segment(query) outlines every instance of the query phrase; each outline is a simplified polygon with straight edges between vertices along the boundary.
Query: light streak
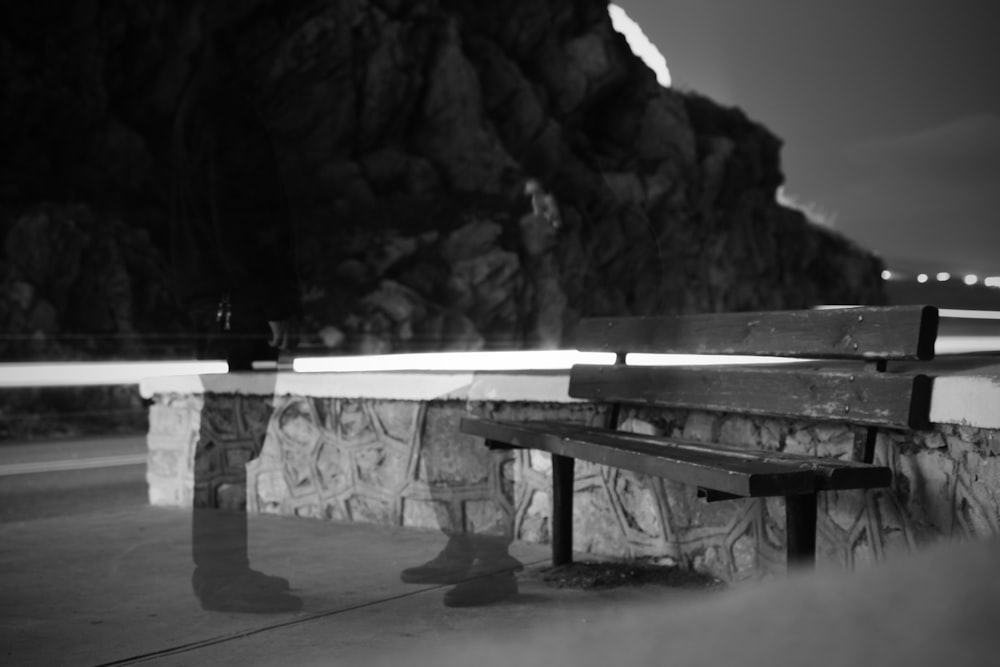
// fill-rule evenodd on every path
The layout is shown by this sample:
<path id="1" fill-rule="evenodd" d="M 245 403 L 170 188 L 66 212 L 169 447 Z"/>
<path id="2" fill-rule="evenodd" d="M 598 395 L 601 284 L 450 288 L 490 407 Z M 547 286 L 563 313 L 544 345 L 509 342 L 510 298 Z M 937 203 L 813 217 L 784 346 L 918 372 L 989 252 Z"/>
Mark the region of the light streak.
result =
<path id="1" fill-rule="evenodd" d="M 131 454 L 51 461 L 15 463 L 0 465 L 0 477 L 7 476 L 53 472 L 75 471 L 84 469 L 103 468 L 146 464 L 148 457 L 146 453 Z"/>
<path id="2" fill-rule="evenodd" d="M 423 372 L 427 373 L 517 371 L 564 371 L 577 364 L 611 365 L 615 359 L 614 353 L 570 350 L 413 353 L 361 356 L 303 357 L 291 361 L 290 368 L 297 373 L 340 373 Z M 139 384 L 143 380 L 160 377 L 226 374 L 229 366 L 223 361 L 143 361 L 139 362 L 72 362 L 0 364 L 0 387 L 42 387 Z M 974 320 L 1000 321 L 1000 311 L 939 309 L 942 324 L 949 320 L 950 333 L 939 335 L 936 345 L 937 354 L 1000 351 L 1000 335 L 978 335 L 968 328 Z M 803 362 L 809 359 L 739 355 L 715 355 L 645 354 L 631 353 L 626 358 L 627 364 L 639 366 L 756 365 Z M 255 365 L 256 370 L 284 371 L 289 369 L 289 363 L 279 365 Z M 858 306 L 842 305 L 818 308 L 850 308 Z M 982 323 L 991 329 L 998 327 Z"/>
<path id="3" fill-rule="evenodd" d="M 939 316 L 943 318 L 970 319 L 1000 319 L 1000 311 L 986 310 L 958 309 L 951 309 L 943 308 L 939 310 Z"/>
<path id="4" fill-rule="evenodd" d="M 1000 349 L 1000 336 L 973 336 L 952 335 L 939 337 L 935 342 L 935 355 L 982 353 L 989 353 L 996 354 Z"/>
<path id="5" fill-rule="evenodd" d="M 224 361 L 138 361 L 134 362 L 61 362 L 39 363 L 0 363 L 0 387 L 35 387 L 117 385 L 137 384 L 144 378 L 228 373 L 228 364 Z"/>
<path id="6" fill-rule="evenodd" d="M 302 373 L 323 373 L 409 371 L 451 372 L 462 371 L 535 370 L 565 370 L 578 363 L 595 364 L 612 364 L 615 358 L 613 353 L 586 353 L 573 350 L 541 350 L 537 351 L 504 351 L 421 353 L 360 356 L 297 358 L 293 364 L 293 370 Z"/>
<path id="7" fill-rule="evenodd" d="M 800 358 L 736 355 L 684 354 L 663 354 L 631 353 L 626 356 L 626 364 L 634 366 L 706 366 L 729 365 L 764 365 L 786 363 L 799 363 L 809 360 Z"/>

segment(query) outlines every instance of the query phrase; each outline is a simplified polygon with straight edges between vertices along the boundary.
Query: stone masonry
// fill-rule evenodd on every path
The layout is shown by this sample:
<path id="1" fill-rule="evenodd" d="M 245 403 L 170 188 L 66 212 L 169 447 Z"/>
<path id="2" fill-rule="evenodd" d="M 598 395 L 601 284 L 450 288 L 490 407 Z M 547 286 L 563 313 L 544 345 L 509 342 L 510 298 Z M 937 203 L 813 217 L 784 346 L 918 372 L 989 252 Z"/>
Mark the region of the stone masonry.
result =
<path id="1" fill-rule="evenodd" d="M 244 497 L 248 512 L 484 533 L 512 533 L 518 540 L 549 542 L 550 462 L 547 454 L 527 451 L 490 452 L 476 439 L 457 433 L 458 419 L 467 413 L 507 418 L 544 418 L 600 423 L 604 408 L 580 403 L 469 402 L 462 400 L 419 401 L 230 395 L 212 402 L 226 413 L 221 418 L 202 415 L 204 400 L 200 395 L 156 394 L 150 410 L 149 457 L 150 500 L 153 504 L 190 506 L 195 492 L 214 494 L 219 506 L 241 506 Z M 1000 526 L 1000 432 L 963 426 L 941 425 L 926 433 L 883 432 L 878 439 L 876 459 L 894 469 L 892 489 L 821 494 L 818 530 L 818 567 L 853 568 L 942 539 L 996 534 Z M 784 517 L 782 499 L 728 501 L 709 504 L 697 498 L 692 487 L 577 461 L 574 523 L 576 550 L 617 557 L 663 556 L 732 581 L 768 575 L 784 571 Z M 841 426 L 679 411 L 640 411 L 625 414 L 623 427 L 648 432 L 681 433 L 686 437 L 834 457 L 849 457 L 857 433 Z M 224 446 L 209 455 L 195 445 L 206 431 Z M 233 487 L 242 478 L 238 467 L 246 464 L 246 489 Z M 202 489 L 193 489 L 196 467 Z"/>

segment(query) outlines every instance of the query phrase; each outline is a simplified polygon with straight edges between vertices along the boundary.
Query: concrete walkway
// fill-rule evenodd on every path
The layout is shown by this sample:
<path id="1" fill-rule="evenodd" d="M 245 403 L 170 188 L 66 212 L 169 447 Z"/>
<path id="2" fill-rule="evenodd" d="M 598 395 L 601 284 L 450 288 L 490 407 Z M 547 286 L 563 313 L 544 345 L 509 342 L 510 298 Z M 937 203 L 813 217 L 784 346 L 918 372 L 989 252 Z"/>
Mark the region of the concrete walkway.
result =
<path id="1" fill-rule="evenodd" d="M 697 594 L 657 586 L 596 591 L 555 588 L 541 579 L 540 569 L 549 564 L 547 547 L 515 543 L 511 552 L 527 566 L 519 575 L 519 596 L 490 606 L 456 609 L 443 606 L 442 597 L 449 586 L 404 584 L 398 576 L 401 570 L 434 557 L 445 542 L 438 532 L 276 517 L 250 517 L 249 551 L 253 568 L 290 579 L 293 594 L 304 601 L 301 612 L 262 614 L 204 612 L 191 590 L 190 511 L 146 507 L 0 525 L 0 665 L 88 666 L 141 664 L 164 665 L 367 665 L 398 652 L 414 657 L 466 637 L 513 638 L 534 628 L 575 620 L 581 622 L 608 609 L 652 601 L 668 604 Z"/>
<path id="2" fill-rule="evenodd" d="M 542 580 L 540 569 L 549 563 L 545 547 L 515 543 L 513 553 L 528 566 L 519 576 L 519 596 L 490 606 L 461 609 L 443 607 L 442 597 L 448 586 L 404 585 L 398 572 L 433 557 L 445 542 L 437 532 L 271 517 L 251 517 L 249 549 L 254 568 L 287 577 L 305 606 L 296 613 L 240 614 L 202 611 L 191 589 L 190 514 L 177 509 L 143 508 L 0 524 L 0 665 L 148 665 L 279 666 L 363 665 L 448 667 L 660 665 L 847 665 L 965 666 L 993 664 L 1000 653 L 1000 541 L 945 545 L 852 574 L 836 573 L 793 574 L 787 578 L 715 592 L 681 591 L 659 586 L 629 587 L 600 591 L 555 588 Z"/>

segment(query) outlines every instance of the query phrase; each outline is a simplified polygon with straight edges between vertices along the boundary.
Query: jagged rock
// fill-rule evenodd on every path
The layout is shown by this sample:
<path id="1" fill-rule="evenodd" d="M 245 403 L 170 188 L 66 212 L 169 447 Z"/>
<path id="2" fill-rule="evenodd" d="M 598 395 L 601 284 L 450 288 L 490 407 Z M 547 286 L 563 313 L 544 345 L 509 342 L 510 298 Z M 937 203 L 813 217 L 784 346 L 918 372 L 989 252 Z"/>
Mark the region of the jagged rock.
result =
<path id="1" fill-rule="evenodd" d="M 605 0 L 512 0 L 498 4 L 450 0 L 353 0 L 349 2 L 247 0 L 210 3 L 219 24 L 235 29 L 235 48 L 273 136 L 296 224 L 300 270 L 306 294 L 305 346 L 342 352 L 559 346 L 579 316 L 804 307 L 826 302 L 880 303 L 880 260 L 774 201 L 782 179 L 779 138 L 741 112 L 692 93 L 664 89 L 612 28 Z M 180 4 L 164 0 L 130 0 L 105 6 L 87 2 L 74 13 L 24 3 L 5 6 L 0 17 L 0 70 L 5 90 L 0 103 L 0 163 L 6 264 L 0 319 L 15 331 L 171 332 L 184 325 L 164 279 L 166 139 L 182 82 L 183 62 L 174 45 Z M 522 188 L 528 178 L 538 179 L 559 205 L 562 223 L 555 229 L 534 218 Z"/>
<path id="2" fill-rule="evenodd" d="M 79 218 L 90 213 L 81 208 L 58 211 L 51 208 L 44 208 L 34 213 L 26 215 L 14 221 L 6 235 L 5 250 L 8 280 L 30 284 L 45 294 L 47 299 L 59 308 L 63 308 L 69 303 L 72 288 L 80 276 L 80 269 L 83 259 L 83 250 L 89 240 L 81 225 L 87 223 Z"/>
<path id="3" fill-rule="evenodd" d="M 472 221 L 449 234 L 442 244 L 439 252 L 442 259 L 452 264 L 468 260 L 489 252 L 496 244 L 503 231 L 498 223 L 481 219 Z"/>
<path id="4" fill-rule="evenodd" d="M 5 260 L 0 267 L 0 319 L 8 336 L 0 343 L 0 359 L 114 357 L 140 354 L 137 330 L 165 336 L 179 329 L 179 315 L 163 282 L 162 261 L 144 230 L 126 227 L 119 219 L 98 217 L 88 206 L 44 204 L 0 223 L 0 237 L 4 242 Z M 160 328 L 151 328 L 161 322 L 174 323 Z"/>

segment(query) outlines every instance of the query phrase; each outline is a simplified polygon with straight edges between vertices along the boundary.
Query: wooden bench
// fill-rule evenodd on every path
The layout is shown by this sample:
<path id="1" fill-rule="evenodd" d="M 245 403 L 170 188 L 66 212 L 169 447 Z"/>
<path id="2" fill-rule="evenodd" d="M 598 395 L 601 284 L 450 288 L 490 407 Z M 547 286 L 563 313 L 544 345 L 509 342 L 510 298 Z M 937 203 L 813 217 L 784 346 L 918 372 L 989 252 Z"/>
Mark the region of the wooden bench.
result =
<path id="1" fill-rule="evenodd" d="M 877 429 L 929 429 L 931 379 L 924 374 L 891 371 L 889 362 L 932 359 L 937 332 L 938 310 L 930 306 L 733 313 L 640 318 L 586 319 L 577 327 L 575 341 L 579 350 L 614 352 L 615 365 L 575 365 L 570 373 L 569 396 L 611 404 L 605 428 L 546 421 L 517 422 L 468 417 L 461 421 L 461 432 L 484 438 L 489 448 L 527 448 L 551 452 L 553 481 L 552 544 L 554 565 L 572 561 L 572 507 L 575 458 L 695 485 L 708 501 L 750 497 L 780 496 L 785 498 L 788 563 L 808 567 L 815 562 L 817 492 L 829 490 L 882 488 L 891 485 L 891 469 L 872 464 Z M 852 460 L 813 457 L 756 449 L 753 442 L 741 447 L 618 431 L 622 404 L 780 417 L 859 426 Z M 798 358 L 805 361 L 743 365 L 640 366 L 626 364 L 628 353 L 739 355 Z"/>

